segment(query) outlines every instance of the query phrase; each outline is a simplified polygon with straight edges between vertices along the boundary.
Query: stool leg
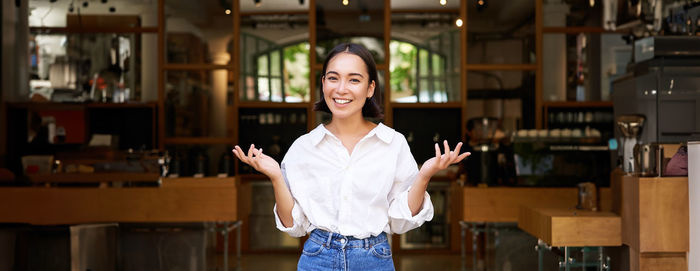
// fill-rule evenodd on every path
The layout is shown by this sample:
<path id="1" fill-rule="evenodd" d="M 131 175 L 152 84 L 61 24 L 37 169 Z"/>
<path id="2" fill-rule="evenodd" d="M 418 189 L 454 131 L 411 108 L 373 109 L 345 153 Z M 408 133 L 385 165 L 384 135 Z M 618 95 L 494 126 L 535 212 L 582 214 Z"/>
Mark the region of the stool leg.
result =
<path id="1" fill-rule="evenodd" d="M 472 262 L 473 267 L 472 270 L 476 271 L 477 269 L 477 263 L 478 243 L 478 233 L 476 229 L 476 225 L 474 224 L 473 223 L 472 232 L 472 239 L 473 259 L 473 264 Z"/>
<path id="2" fill-rule="evenodd" d="M 240 221 L 237 222 L 236 233 L 236 246 L 237 266 L 237 270 L 241 270 L 241 227 L 242 222 Z"/>
<path id="3" fill-rule="evenodd" d="M 229 237 L 228 228 L 228 222 L 225 222 L 224 225 L 223 235 L 224 245 L 223 269 L 224 271 L 228 271 L 228 248 L 229 244 L 228 235 Z"/>

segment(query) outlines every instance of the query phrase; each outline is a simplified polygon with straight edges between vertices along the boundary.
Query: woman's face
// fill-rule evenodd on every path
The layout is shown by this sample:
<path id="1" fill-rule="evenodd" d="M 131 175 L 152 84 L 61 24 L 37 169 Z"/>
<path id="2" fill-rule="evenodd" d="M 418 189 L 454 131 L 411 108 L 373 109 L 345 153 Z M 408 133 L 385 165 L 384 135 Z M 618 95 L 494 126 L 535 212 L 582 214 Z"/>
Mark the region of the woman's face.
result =
<path id="1" fill-rule="evenodd" d="M 375 83 L 370 81 L 367 68 L 364 62 L 359 56 L 348 53 L 339 53 L 330 60 L 327 66 L 326 72 L 323 77 L 323 92 L 325 101 L 334 118 L 346 118 L 362 114 L 362 109 L 367 98 L 371 98 L 374 93 Z"/>

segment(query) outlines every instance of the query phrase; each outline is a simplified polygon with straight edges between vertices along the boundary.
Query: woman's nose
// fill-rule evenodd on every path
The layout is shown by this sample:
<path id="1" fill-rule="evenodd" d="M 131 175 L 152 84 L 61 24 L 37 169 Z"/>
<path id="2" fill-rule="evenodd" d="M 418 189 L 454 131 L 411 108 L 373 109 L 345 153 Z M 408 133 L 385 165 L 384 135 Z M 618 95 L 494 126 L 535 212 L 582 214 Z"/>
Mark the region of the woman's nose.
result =
<path id="1" fill-rule="evenodd" d="M 338 85 L 338 89 L 336 90 L 340 93 L 343 93 L 348 92 L 347 86 L 347 82 L 343 81 L 340 81 Z"/>

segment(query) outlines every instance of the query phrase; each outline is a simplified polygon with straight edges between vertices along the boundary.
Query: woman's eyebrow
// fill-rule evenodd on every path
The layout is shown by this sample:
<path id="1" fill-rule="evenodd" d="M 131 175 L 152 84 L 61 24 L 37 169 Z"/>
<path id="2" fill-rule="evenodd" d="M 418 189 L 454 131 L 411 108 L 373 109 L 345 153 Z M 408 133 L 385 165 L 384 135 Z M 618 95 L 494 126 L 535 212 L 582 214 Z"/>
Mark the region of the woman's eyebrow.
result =
<path id="1" fill-rule="evenodd" d="M 326 75 L 332 74 L 337 75 L 339 76 L 340 74 L 338 72 L 332 71 L 328 71 L 327 70 Z M 350 73 L 349 76 L 358 76 L 364 78 L 364 76 L 360 73 Z"/>

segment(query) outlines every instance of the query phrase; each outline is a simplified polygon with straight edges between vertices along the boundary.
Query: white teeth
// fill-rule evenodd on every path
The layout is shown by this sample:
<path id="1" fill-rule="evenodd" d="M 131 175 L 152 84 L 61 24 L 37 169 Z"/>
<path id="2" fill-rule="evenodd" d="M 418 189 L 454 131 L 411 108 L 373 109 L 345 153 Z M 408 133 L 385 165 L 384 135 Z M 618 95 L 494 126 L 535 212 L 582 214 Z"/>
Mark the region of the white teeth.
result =
<path id="1" fill-rule="evenodd" d="M 334 99 L 335 102 L 341 104 L 345 104 L 351 102 L 351 100 L 345 99 L 336 99 L 338 98 Z"/>

